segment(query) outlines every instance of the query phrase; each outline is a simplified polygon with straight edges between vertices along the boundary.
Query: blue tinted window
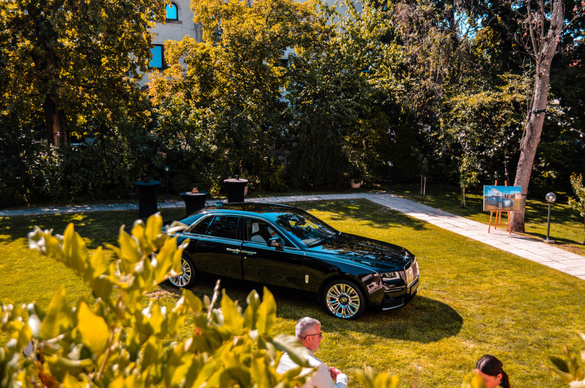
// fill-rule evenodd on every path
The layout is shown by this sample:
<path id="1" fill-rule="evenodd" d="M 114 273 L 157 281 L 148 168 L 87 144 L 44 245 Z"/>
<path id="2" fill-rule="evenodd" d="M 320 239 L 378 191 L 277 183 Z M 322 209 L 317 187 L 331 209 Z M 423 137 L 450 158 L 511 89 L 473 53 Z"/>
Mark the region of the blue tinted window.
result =
<path id="1" fill-rule="evenodd" d="M 149 67 L 154 68 L 163 68 L 164 63 L 163 50 L 163 46 L 161 45 L 155 45 L 151 50 L 152 56 Z"/>
<path id="2" fill-rule="evenodd" d="M 178 20 L 178 10 L 176 4 L 172 3 L 166 6 L 166 19 L 169 20 Z"/>

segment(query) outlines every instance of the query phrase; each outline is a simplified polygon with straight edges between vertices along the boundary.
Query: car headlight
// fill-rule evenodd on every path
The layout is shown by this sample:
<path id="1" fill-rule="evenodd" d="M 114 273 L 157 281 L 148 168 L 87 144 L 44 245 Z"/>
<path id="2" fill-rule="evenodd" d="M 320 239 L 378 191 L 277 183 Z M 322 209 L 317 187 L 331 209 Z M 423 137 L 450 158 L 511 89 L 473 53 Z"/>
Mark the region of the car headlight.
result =
<path id="1" fill-rule="evenodd" d="M 380 275 L 383 281 L 391 281 L 400 279 L 400 275 L 398 271 L 393 272 L 381 273 Z"/>

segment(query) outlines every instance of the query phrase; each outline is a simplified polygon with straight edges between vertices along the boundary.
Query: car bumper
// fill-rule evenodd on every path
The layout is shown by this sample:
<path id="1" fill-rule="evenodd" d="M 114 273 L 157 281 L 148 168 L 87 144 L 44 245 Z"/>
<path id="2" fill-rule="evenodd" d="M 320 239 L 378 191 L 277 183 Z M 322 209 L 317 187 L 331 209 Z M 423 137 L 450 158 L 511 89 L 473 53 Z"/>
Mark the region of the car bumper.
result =
<path id="1" fill-rule="evenodd" d="M 389 310 L 402 307 L 408 303 L 413 299 L 417 292 L 419 284 L 419 278 L 417 277 L 409 286 L 401 290 L 393 291 L 386 291 L 380 304 L 381 310 Z"/>

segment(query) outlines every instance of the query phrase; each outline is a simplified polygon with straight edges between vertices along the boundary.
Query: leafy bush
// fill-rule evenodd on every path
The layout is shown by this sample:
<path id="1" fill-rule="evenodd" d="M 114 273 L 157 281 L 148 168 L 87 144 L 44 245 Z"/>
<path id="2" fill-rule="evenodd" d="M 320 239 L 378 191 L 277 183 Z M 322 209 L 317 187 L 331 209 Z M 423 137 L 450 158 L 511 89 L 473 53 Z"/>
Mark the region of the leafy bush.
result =
<path id="1" fill-rule="evenodd" d="M 570 178 L 571 185 L 575 194 L 577 198 L 569 198 L 569 205 L 574 209 L 579 212 L 580 216 L 584 218 L 585 223 L 585 187 L 583 184 L 583 178 L 582 174 L 576 175 L 578 174 L 573 173 Z M 585 245 L 585 239 L 583 243 Z"/>
<path id="2" fill-rule="evenodd" d="M 556 357 L 550 357 L 553 365 L 551 368 L 552 373 L 558 377 L 572 388 L 581 388 L 585 387 L 585 374 L 576 355 L 565 346 L 563 350 L 564 358 Z M 581 357 L 582 361 L 585 361 L 585 352 L 581 351 Z M 585 341 L 585 334 L 580 333 L 580 337 Z"/>
<path id="3" fill-rule="evenodd" d="M 46 312 L 33 303 L 27 306 L 2 305 L 1 327 L 12 338 L 0 352 L 0 379 L 2 385 L 61 384 L 72 386 L 201 386 L 205 381 L 210 386 L 261 386 L 265 387 L 302 385 L 304 379 L 295 377 L 295 373 L 279 375 L 274 371 L 280 355 L 277 350 L 286 350 L 293 354 L 300 345 L 293 337 L 284 335 L 273 338 L 270 332 L 276 313 L 276 304 L 270 292 L 265 289 L 263 301 L 254 290 L 247 299 L 248 307 L 243 310 L 225 294 L 221 300 L 221 309 L 214 306 L 218 295 L 203 301 L 187 290 L 173 308 L 168 309 L 156 299 L 150 300 L 146 308 L 141 308 L 145 295 L 153 290 L 170 275 L 180 270 L 182 247 L 177 247 L 176 240 L 162 233 L 162 218 L 158 214 L 150 217 L 145 225 L 141 220 L 135 223 L 130 234 L 120 229 L 119 247 L 109 247 L 118 259 L 112 263 L 107 262 L 104 250 L 100 247 L 91 256 L 82 238 L 70 223 L 62 237 L 36 228 L 29 236 L 29 246 L 73 269 L 91 289 L 95 302 L 80 299 L 73 304 L 67 302 L 63 286 L 56 292 Z M 196 327 L 186 339 L 180 339 L 188 315 L 192 315 Z M 22 352 L 30 342 L 34 356 L 23 359 Z"/>

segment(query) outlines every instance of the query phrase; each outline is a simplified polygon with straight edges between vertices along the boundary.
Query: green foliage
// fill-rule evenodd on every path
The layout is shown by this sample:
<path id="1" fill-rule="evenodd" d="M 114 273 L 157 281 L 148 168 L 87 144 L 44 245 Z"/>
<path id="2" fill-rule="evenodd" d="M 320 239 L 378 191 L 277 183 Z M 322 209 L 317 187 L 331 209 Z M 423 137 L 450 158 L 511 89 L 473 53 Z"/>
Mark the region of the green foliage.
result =
<path id="1" fill-rule="evenodd" d="M 574 192 L 577 198 L 570 198 L 569 203 L 574 209 L 580 213 L 581 217 L 585 217 L 585 187 L 583 184 L 583 175 L 581 174 L 577 175 L 575 172 L 571 176 L 571 184 Z"/>
<path id="2" fill-rule="evenodd" d="M 391 376 L 387 373 L 378 373 L 371 368 L 366 367 L 363 371 L 358 372 L 357 375 L 358 380 L 362 387 L 367 388 L 399 388 L 399 378 L 396 376 Z"/>
<path id="3" fill-rule="evenodd" d="M 471 373 L 467 374 L 461 386 L 461 388 L 486 388 L 486 386 L 485 382 L 482 378 L 482 377 L 475 373 Z"/>
<path id="4" fill-rule="evenodd" d="M 63 285 L 54 295 L 47 309 L 43 309 L 33 303 L 21 307 L 2 304 L 1 328 L 9 335 L 10 341 L 0 351 L 0 380 L 3 386 L 20 384 L 24 386 L 60 384 L 72 387 L 99 386 L 201 386 L 205 383 L 210 386 L 292 387 L 303 383 L 304 379 L 287 374 L 280 376 L 275 371 L 281 349 L 294 353 L 304 348 L 294 337 L 282 335 L 273 338 L 271 331 L 276 314 L 276 305 L 272 294 L 265 288 L 263 301 L 255 291 L 249 294 L 245 311 L 224 293 L 220 308 L 216 308 L 217 288 L 213 299 L 200 299 L 187 289 L 176 304 L 168 310 L 156 297 L 145 301 L 145 296 L 155 290 L 158 284 L 179 271 L 183 246 L 177 247 L 176 239 L 162 233 L 162 217 L 156 213 L 144 223 L 137 220 L 129 234 L 121 227 L 117 246 L 108 246 L 116 258 L 113 262 L 106 261 L 104 250 L 100 246 L 91 256 L 83 240 L 70 223 L 62 236 L 37 228 L 29 234 L 29 246 L 70 268 L 88 285 L 96 299 L 91 305 L 82 298 L 72 303 L 67 301 Z M 193 317 L 196 327 L 187 339 L 180 338 L 188 315 Z M 21 352 L 31 343 L 33 356 L 23 358 Z M 169 229 L 170 233 L 183 225 L 174 224 Z"/>
<path id="5" fill-rule="evenodd" d="M 372 182 L 387 178 L 387 160 L 393 160 L 399 170 L 416 175 L 416 145 L 408 112 L 401 100 L 404 94 L 399 80 L 407 75 L 402 71 L 405 64 L 404 51 L 392 38 L 396 33 L 389 15 L 392 9 L 383 12 L 371 2 L 341 2 L 347 10 L 346 15 L 330 14 L 326 8 L 322 14 L 331 18 L 330 23 L 334 28 L 330 33 L 329 39 L 310 51 L 299 52 L 292 60 L 292 77 L 287 89 L 289 93 L 285 96 L 290 102 L 293 119 L 290 131 L 293 144 L 287 175 L 295 187 L 310 187 L 321 190 L 338 188 L 349 179 L 357 178 Z"/>
<path id="6" fill-rule="evenodd" d="M 442 123 L 445 129 L 444 143 L 449 145 L 445 150 L 445 157 L 450 157 L 457 160 L 462 177 L 460 184 L 465 187 L 472 187 L 480 182 L 477 178 L 481 177 L 482 181 L 504 180 L 509 179 L 508 166 L 516 153 L 521 133 L 520 129 L 524 118 L 522 108 L 525 103 L 527 84 L 525 79 L 511 75 L 501 77 L 497 84 L 483 85 L 478 90 L 473 87 L 465 88 L 451 98 L 448 104 L 451 108 L 450 112 L 444 115 L 443 120 L 448 121 Z M 476 173 L 476 180 L 465 184 L 465 175 Z"/>
<path id="7" fill-rule="evenodd" d="M 150 93 L 160 119 L 161 130 L 168 133 L 191 133 L 206 141 L 211 152 L 207 154 L 216 181 L 236 174 L 246 177 L 252 185 L 270 189 L 280 188 L 280 164 L 272 152 L 281 148 L 288 120 L 287 107 L 281 96 L 289 77 L 287 67 L 282 63 L 288 49 L 301 50 L 320 40 L 325 25 L 314 18 L 313 5 L 299 3 L 292 0 L 266 0 L 251 2 L 238 1 L 220 2 L 211 0 L 192 3 L 195 21 L 203 25 L 203 43 L 187 37 L 180 42 L 167 42 L 166 59 L 172 66 L 163 73 L 153 75 Z M 183 64 L 187 66 L 185 74 Z"/>
<path id="8" fill-rule="evenodd" d="M 150 19 L 153 15 L 160 20 L 165 14 L 165 0 L 138 0 L 130 2 L 98 2 L 92 1 L 72 2 L 60 0 L 42 1 L 15 0 L 0 2 L 0 30 L 2 34 L 0 41 L 0 51 L 2 90 L 0 97 L 0 108 L 1 116 L 13 115 L 23 122 L 46 121 L 45 135 L 54 145 L 67 140 L 67 132 L 75 130 L 79 121 L 92 121 L 99 124 L 94 130 L 114 129 L 115 123 L 129 116 L 139 120 L 144 108 L 140 104 L 139 77 L 147 70 L 152 36 L 148 29 L 153 23 Z"/>
<path id="9" fill-rule="evenodd" d="M 585 222 L 585 187 L 583 183 L 583 178 L 582 174 L 576 175 L 578 174 L 573 173 L 570 178 L 571 185 L 576 196 L 576 198 L 570 197 L 569 200 L 569 204 L 575 211 L 579 212 L 580 216 L 584 218 L 584 224 Z M 584 242 L 585 245 L 585 239 Z"/>
<path id="10" fill-rule="evenodd" d="M 565 383 L 569 384 L 570 388 L 581 388 L 585 387 L 585 374 L 578 356 L 569 350 L 568 346 L 564 346 L 563 351 L 564 356 L 563 358 L 552 356 L 550 358 L 552 365 L 550 368 L 553 374 L 559 378 Z M 585 352 L 581 351 L 581 360 L 585 362 Z M 579 333 L 582 340 L 585 341 L 585 334 Z"/>

